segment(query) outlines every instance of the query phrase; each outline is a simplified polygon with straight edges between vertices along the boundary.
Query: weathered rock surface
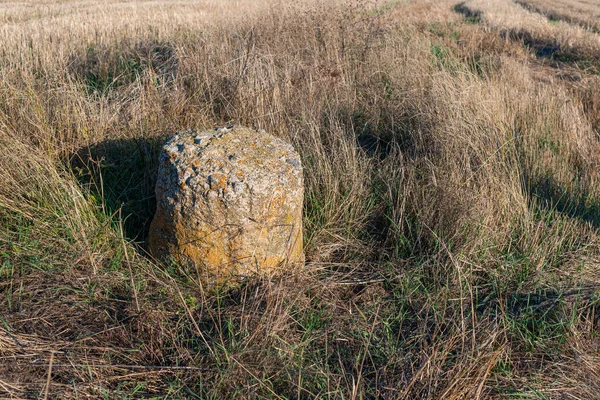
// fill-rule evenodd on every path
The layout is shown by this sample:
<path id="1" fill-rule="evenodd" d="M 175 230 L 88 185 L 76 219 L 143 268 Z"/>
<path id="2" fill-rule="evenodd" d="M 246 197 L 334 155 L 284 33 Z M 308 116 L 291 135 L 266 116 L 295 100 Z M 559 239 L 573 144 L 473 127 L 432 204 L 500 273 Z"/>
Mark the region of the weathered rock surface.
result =
<path id="1" fill-rule="evenodd" d="M 304 261 L 302 230 L 303 176 L 300 158 L 291 145 L 264 132 L 236 126 L 199 133 L 191 131 L 175 135 L 166 142 L 161 153 L 156 189 L 157 210 L 149 233 L 149 249 L 156 258 L 172 258 L 183 265 L 195 267 L 203 282 L 213 285 L 239 280 L 252 274 L 271 275 Z"/>

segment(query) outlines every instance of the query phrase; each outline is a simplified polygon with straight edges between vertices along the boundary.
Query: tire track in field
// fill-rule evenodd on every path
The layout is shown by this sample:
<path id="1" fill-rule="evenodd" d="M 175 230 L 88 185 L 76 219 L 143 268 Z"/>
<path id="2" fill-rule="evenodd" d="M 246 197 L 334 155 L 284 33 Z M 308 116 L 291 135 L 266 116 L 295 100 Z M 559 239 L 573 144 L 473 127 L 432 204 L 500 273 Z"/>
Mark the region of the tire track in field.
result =
<path id="1" fill-rule="evenodd" d="M 468 22 L 485 25 L 497 32 L 499 36 L 518 42 L 523 46 L 531 49 L 535 58 L 531 60 L 530 67 L 534 76 L 541 81 L 554 82 L 559 82 L 567 88 L 572 95 L 580 99 L 584 113 L 591 124 L 593 130 L 600 135 L 600 48 L 586 48 L 581 52 L 582 47 L 570 45 L 566 42 L 565 33 L 585 34 L 590 42 L 594 39 L 600 41 L 600 35 L 588 31 L 584 31 L 581 27 L 573 28 L 562 22 L 560 27 L 553 26 L 541 15 L 532 13 L 526 9 L 509 0 L 497 0 L 508 4 L 512 3 L 512 12 L 523 11 L 531 23 L 529 27 L 525 25 L 519 26 L 507 26 L 497 22 L 503 22 L 501 17 L 494 21 L 490 21 L 485 9 L 472 7 L 473 0 L 459 3 L 454 6 L 454 11 L 463 15 Z M 491 4 L 491 0 L 479 0 L 480 5 Z M 560 33 L 561 28 L 568 29 Z M 536 33 L 536 28 L 541 30 Z"/>
<path id="2" fill-rule="evenodd" d="M 528 11 L 542 15 L 548 19 L 551 22 L 563 21 L 565 23 L 582 27 L 582 28 L 597 34 L 600 33 L 600 28 L 596 25 L 587 22 L 577 17 L 569 15 L 559 12 L 548 9 L 544 9 L 531 3 L 526 0 L 514 0 L 516 4 L 517 4 L 524 8 Z"/>
<path id="3" fill-rule="evenodd" d="M 535 13 L 520 5 L 520 0 L 513 1 L 505 0 L 494 2 L 490 0 L 481 0 L 476 3 L 472 0 L 459 3 L 454 6 L 454 11 L 463 15 L 468 22 L 484 24 L 492 29 L 496 30 L 501 37 L 512 40 L 521 42 L 523 46 L 531 49 L 536 58 L 542 63 L 558 69 L 570 68 L 582 73 L 594 75 L 600 75 L 600 36 L 593 32 L 587 31 L 578 26 L 573 26 L 563 21 L 556 25 L 552 24 L 543 14 Z"/>

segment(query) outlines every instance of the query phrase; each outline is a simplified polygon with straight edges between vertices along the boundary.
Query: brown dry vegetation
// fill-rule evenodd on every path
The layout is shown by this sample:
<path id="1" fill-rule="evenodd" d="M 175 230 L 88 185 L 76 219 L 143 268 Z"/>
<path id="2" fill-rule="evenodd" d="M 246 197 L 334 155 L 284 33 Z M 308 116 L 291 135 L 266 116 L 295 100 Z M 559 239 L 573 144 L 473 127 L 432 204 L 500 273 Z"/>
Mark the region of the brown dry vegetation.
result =
<path id="1" fill-rule="evenodd" d="M 356 2 L 213 1 L 62 1 L 0 3 L 0 398 L 384 398 L 388 399 L 539 398 L 600 399 L 600 355 L 598 297 L 600 258 L 600 154 L 598 82 L 599 39 L 596 34 L 565 22 L 555 24 L 509 0 Z M 150 260 L 143 248 L 154 206 L 153 191 L 157 152 L 167 134 L 191 128 L 204 129 L 231 123 L 263 128 L 293 143 L 304 159 L 306 192 L 304 223 L 307 265 L 302 271 L 270 281 L 254 279 L 236 290 L 204 293 L 188 270 Z M 555 43 L 559 52 L 540 51 L 538 41 Z"/>

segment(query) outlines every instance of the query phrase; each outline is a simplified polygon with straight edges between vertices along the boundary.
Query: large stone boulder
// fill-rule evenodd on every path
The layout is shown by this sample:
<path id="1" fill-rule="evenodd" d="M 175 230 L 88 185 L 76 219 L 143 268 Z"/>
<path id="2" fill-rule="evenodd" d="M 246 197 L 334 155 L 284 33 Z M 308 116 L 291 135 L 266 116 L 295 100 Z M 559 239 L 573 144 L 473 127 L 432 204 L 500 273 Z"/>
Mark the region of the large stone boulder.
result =
<path id="1" fill-rule="evenodd" d="M 303 174 L 300 158 L 291 145 L 265 132 L 235 126 L 199 133 L 189 131 L 175 135 L 164 144 L 161 154 L 156 188 L 157 208 L 149 233 L 149 251 L 157 258 L 171 258 L 182 265 L 195 268 L 202 282 L 214 286 L 238 281 L 252 274 L 271 275 L 303 263 L 302 211 L 303 201 Z"/>

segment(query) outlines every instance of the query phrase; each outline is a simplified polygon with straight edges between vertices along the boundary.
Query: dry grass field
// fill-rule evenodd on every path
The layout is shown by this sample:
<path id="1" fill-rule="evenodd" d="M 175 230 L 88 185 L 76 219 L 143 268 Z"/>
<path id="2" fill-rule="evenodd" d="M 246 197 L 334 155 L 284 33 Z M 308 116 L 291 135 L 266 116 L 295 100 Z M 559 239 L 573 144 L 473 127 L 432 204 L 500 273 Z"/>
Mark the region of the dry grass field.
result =
<path id="1" fill-rule="evenodd" d="M 600 399 L 600 38 L 598 31 L 599 0 L 371 0 L 260 0 L 47 0 L 1 1 L 0 6 L 0 398 L 208 399 L 253 398 L 288 399 Z M 198 285 L 198 277 L 178 265 L 157 262 L 146 254 L 145 241 L 155 206 L 154 187 L 159 147 L 168 135 L 192 128 L 202 130 L 235 123 L 266 130 L 293 143 L 303 159 L 306 194 L 304 212 L 306 268 L 272 280 L 253 278 L 237 289 L 206 292 Z"/>

